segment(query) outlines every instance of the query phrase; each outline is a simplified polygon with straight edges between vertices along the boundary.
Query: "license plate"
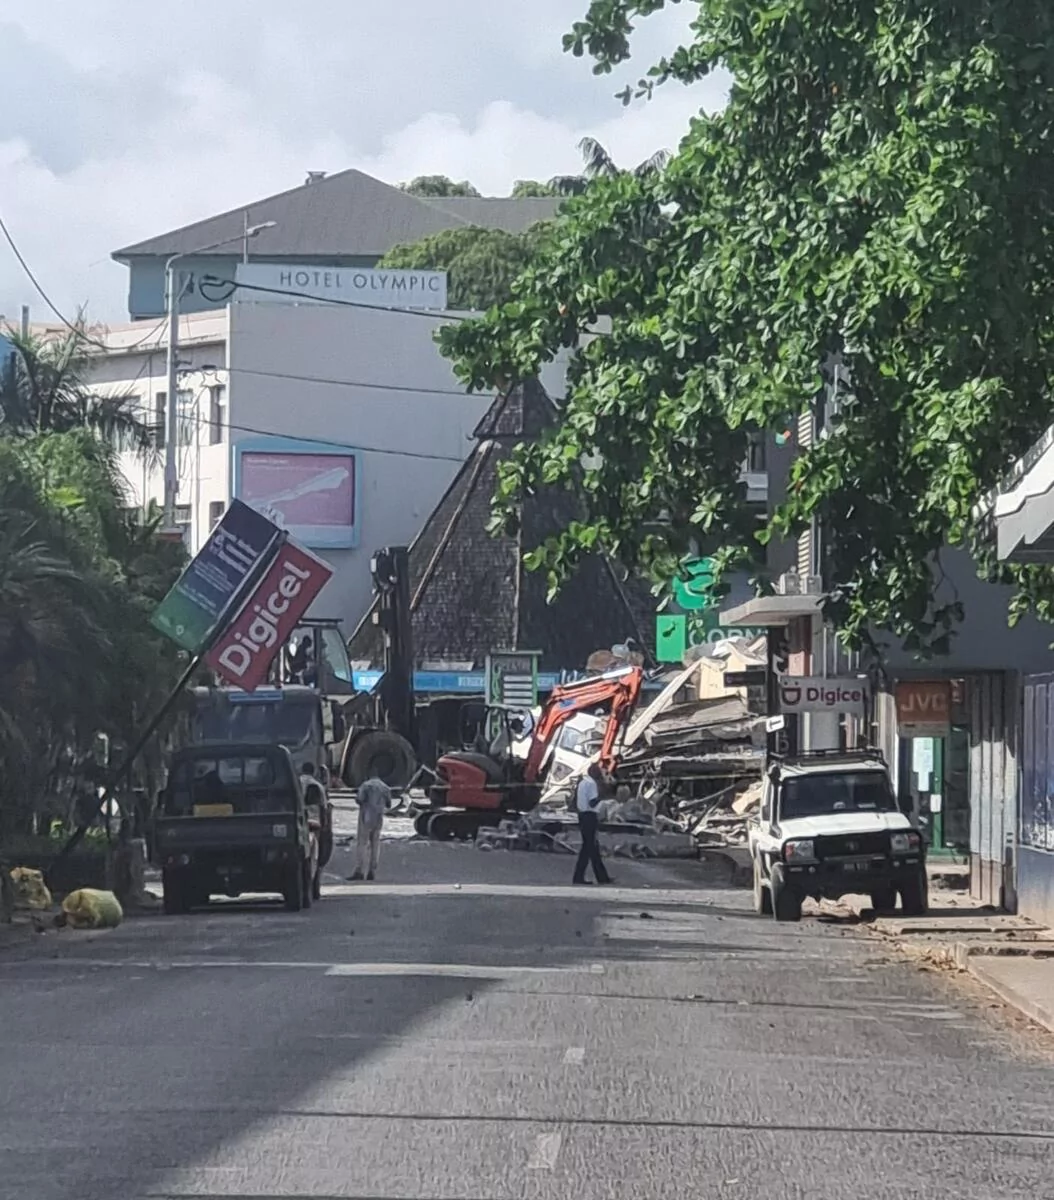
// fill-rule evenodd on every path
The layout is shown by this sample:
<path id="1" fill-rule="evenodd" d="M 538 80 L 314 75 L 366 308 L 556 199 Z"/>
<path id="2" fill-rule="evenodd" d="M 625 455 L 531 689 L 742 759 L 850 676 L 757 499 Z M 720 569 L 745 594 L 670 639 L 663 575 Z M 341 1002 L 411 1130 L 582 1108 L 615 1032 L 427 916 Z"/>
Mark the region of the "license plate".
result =
<path id="1" fill-rule="evenodd" d="M 220 804 L 205 804 L 193 805 L 193 817 L 228 817 L 233 815 L 233 805 L 228 803 L 222 803 Z"/>

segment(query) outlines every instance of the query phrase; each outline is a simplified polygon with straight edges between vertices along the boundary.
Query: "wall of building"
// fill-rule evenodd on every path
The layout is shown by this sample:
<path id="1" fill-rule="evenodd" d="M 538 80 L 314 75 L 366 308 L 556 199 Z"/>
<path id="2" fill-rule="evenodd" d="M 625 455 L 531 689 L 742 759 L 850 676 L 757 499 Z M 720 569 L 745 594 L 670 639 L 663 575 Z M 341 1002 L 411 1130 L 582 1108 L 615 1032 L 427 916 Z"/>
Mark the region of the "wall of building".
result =
<path id="1" fill-rule="evenodd" d="M 258 430 L 280 437 L 359 451 L 356 544 L 345 548 L 318 548 L 317 552 L 334 567 L 334 576 L 314 605 L 315 614 L 339 616 L 350 631 L 368 606 L 373 592 L 368 563 L 375 548 L 412 541 L 469 453 L 473 429 L 491 401 L 490 395 L 466 396 L 432 338 L 442 319 L 380 310 L 306 305 L 235 303 L 230 309 L 229 413 L 232 455 L 239 456 L 239 445 L 259 440 Z"/>
<path id="2" fill-rule="evenodd" d="M 885 649 L 885 664 L 890 673 L 903 677 L 910 675 L 963 674 L 978 671 L 1016 670 L 1025 673 L 1054 667 L 1054 652 L 1049 648 L 1054 640 L 1054 626 L 1026 616 L 1011 630 L 1007 620 L 1009 602 L 1013 593 L 1011 588 L 986 583 L 979 579 L 970 556 L 961 550 L 947 550 L 941 555 L 945 578 L 936 594 L 941 602 L 960 600 L 964 607 L 965 617 L 952 640 L 949 654 L 922 662 L 888 636 L 878 638 Z"/>
<path id="3" fill-rule="evenodd" d="M 1026 677 L 1023 681 L 1020 818 L 1018 831 L 1017 866 L 1018 911 L 1023 915 L 1054 925 L 1054 780 L 1054 673 Z"/>

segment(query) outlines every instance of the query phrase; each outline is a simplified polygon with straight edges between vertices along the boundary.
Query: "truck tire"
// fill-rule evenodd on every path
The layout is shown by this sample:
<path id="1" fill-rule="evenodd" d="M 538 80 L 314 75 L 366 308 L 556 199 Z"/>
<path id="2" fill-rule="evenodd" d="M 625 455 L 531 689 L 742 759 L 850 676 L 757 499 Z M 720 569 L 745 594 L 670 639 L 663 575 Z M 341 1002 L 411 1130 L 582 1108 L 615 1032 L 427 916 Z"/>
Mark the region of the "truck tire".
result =
<path id="1" fill-rule="evenodd" d="M 897 896 L 897 891 L 895 887 L 889 886 L 872 891 L 870 895 L 872 907 L 876 913 L 887 914 L 895 911 Z"/>
<path id="2" fill-rule="evenodd" d="M 914 917 L 924 916 L 928 910 L 928 881 L 924 866 L 916 876 L 902 885 L 900 889 L 901 904 L 905 916 Z"/>
<path id="3" fill-rule="evenodd" d="M 772 916 L 772 894 L 769 888 L 764 887 L 762 880 L 760 864 L 758 858 L 753 857 L 753 882 L 755 911 L 759 915 Z"/>
<path id="4" fill-rule="evenodd" d="M 163 910 L 166 915 L 178 915 L 187 913 L 190 908 L 187 891 L 184 882 L 173 871 L 163 870 L 162 875 L 163 897 Z"/>
<path id="5" fill-rule="evenodd" d="M 770 879 L 771 907 L 776 922 L 798 922 L 801 918 L 803 897 L 786 883 L 782 868 L 776 864 L 772 869 Z"/>
<path id="6" fill-rule="evenodd" d="M 404 788 L 409 784 L 417 769 L 416 755 L 413 748 L 407 740 L 393 730 L 378 730 L 366 731 L 352 744 L 346 758 L 344 768 L 344 782 L 348 787 L 356 788 L 371 777 L 380 778 L 391 787 Z"/>
<path id="7" fill-rule="evenodd" d="M 304 894 L 303 889 L 304 875 L 301 865 L 298 863 L 287 870 L 285 886 L 282 893 L 285 909 L 291 912 L 300 912 L 304 907 Z"/>

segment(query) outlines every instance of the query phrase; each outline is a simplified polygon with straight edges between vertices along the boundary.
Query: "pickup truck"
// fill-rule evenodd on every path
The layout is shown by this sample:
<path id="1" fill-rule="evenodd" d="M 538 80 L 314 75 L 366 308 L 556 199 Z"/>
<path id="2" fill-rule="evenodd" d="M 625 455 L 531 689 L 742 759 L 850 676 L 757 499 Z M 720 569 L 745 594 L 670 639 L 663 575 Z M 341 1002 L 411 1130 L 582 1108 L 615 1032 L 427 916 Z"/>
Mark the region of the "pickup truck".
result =
<path id="1" fill-rule="evenodd" d="M 159 804 L 154 833 L 155 858 L 162 871 L 165 913 L 183 913 L 208 903 L 213 894 L 235 897 L 248 893 L 278 893 L 290 912 L 308 908 L 319 893 L 319 827 L 305 803 L 301 782 L 287 748 L 249 743 L 230 743 L 187 747 L 174 754 Z"/>
<path id="2" fill-rule="evenodd" d="M 899 896 L 905 916 L 925 915 L 928 905 L 926 848 L 919 832 L 898 806 L 885 761 L 876 750 L 817 751 L 790 758 L 771 758 L 764 783 L 760 808 L 748 825 L 748 843 L 752 862 L 755 909 L 761 915 L 773 915 L 777 921 L 799 921 L 805 897 L 836 899 L 849 894 L 869 895 L 876 912 L 892 912 Z"/>

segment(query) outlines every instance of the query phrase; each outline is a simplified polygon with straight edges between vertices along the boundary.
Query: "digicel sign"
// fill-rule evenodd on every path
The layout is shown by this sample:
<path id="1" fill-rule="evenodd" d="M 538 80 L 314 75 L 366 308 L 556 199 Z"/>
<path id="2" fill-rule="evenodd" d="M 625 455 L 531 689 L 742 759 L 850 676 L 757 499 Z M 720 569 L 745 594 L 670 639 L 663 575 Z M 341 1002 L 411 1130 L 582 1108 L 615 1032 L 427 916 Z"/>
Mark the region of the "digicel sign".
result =
<path id="1" fill-rule="evenodd" d="M 332 573 L 328 565 L 292 541 L 286 541 L 281 547 L 272 565 L 247 600 L 238 616 L 206 655 L 206 662 L 227 682 L 246 691 L 252 691 L 265 681 L 272 662 Z"/>
<path id="2" fill-rule="evenodd" d="M 779 679 L 780 711 L 786 713 L 811 712 L 833 712 L 863 714 L 868 696 L 868 683 L 866 679 L 852 678 L 785 677 Z"/>

